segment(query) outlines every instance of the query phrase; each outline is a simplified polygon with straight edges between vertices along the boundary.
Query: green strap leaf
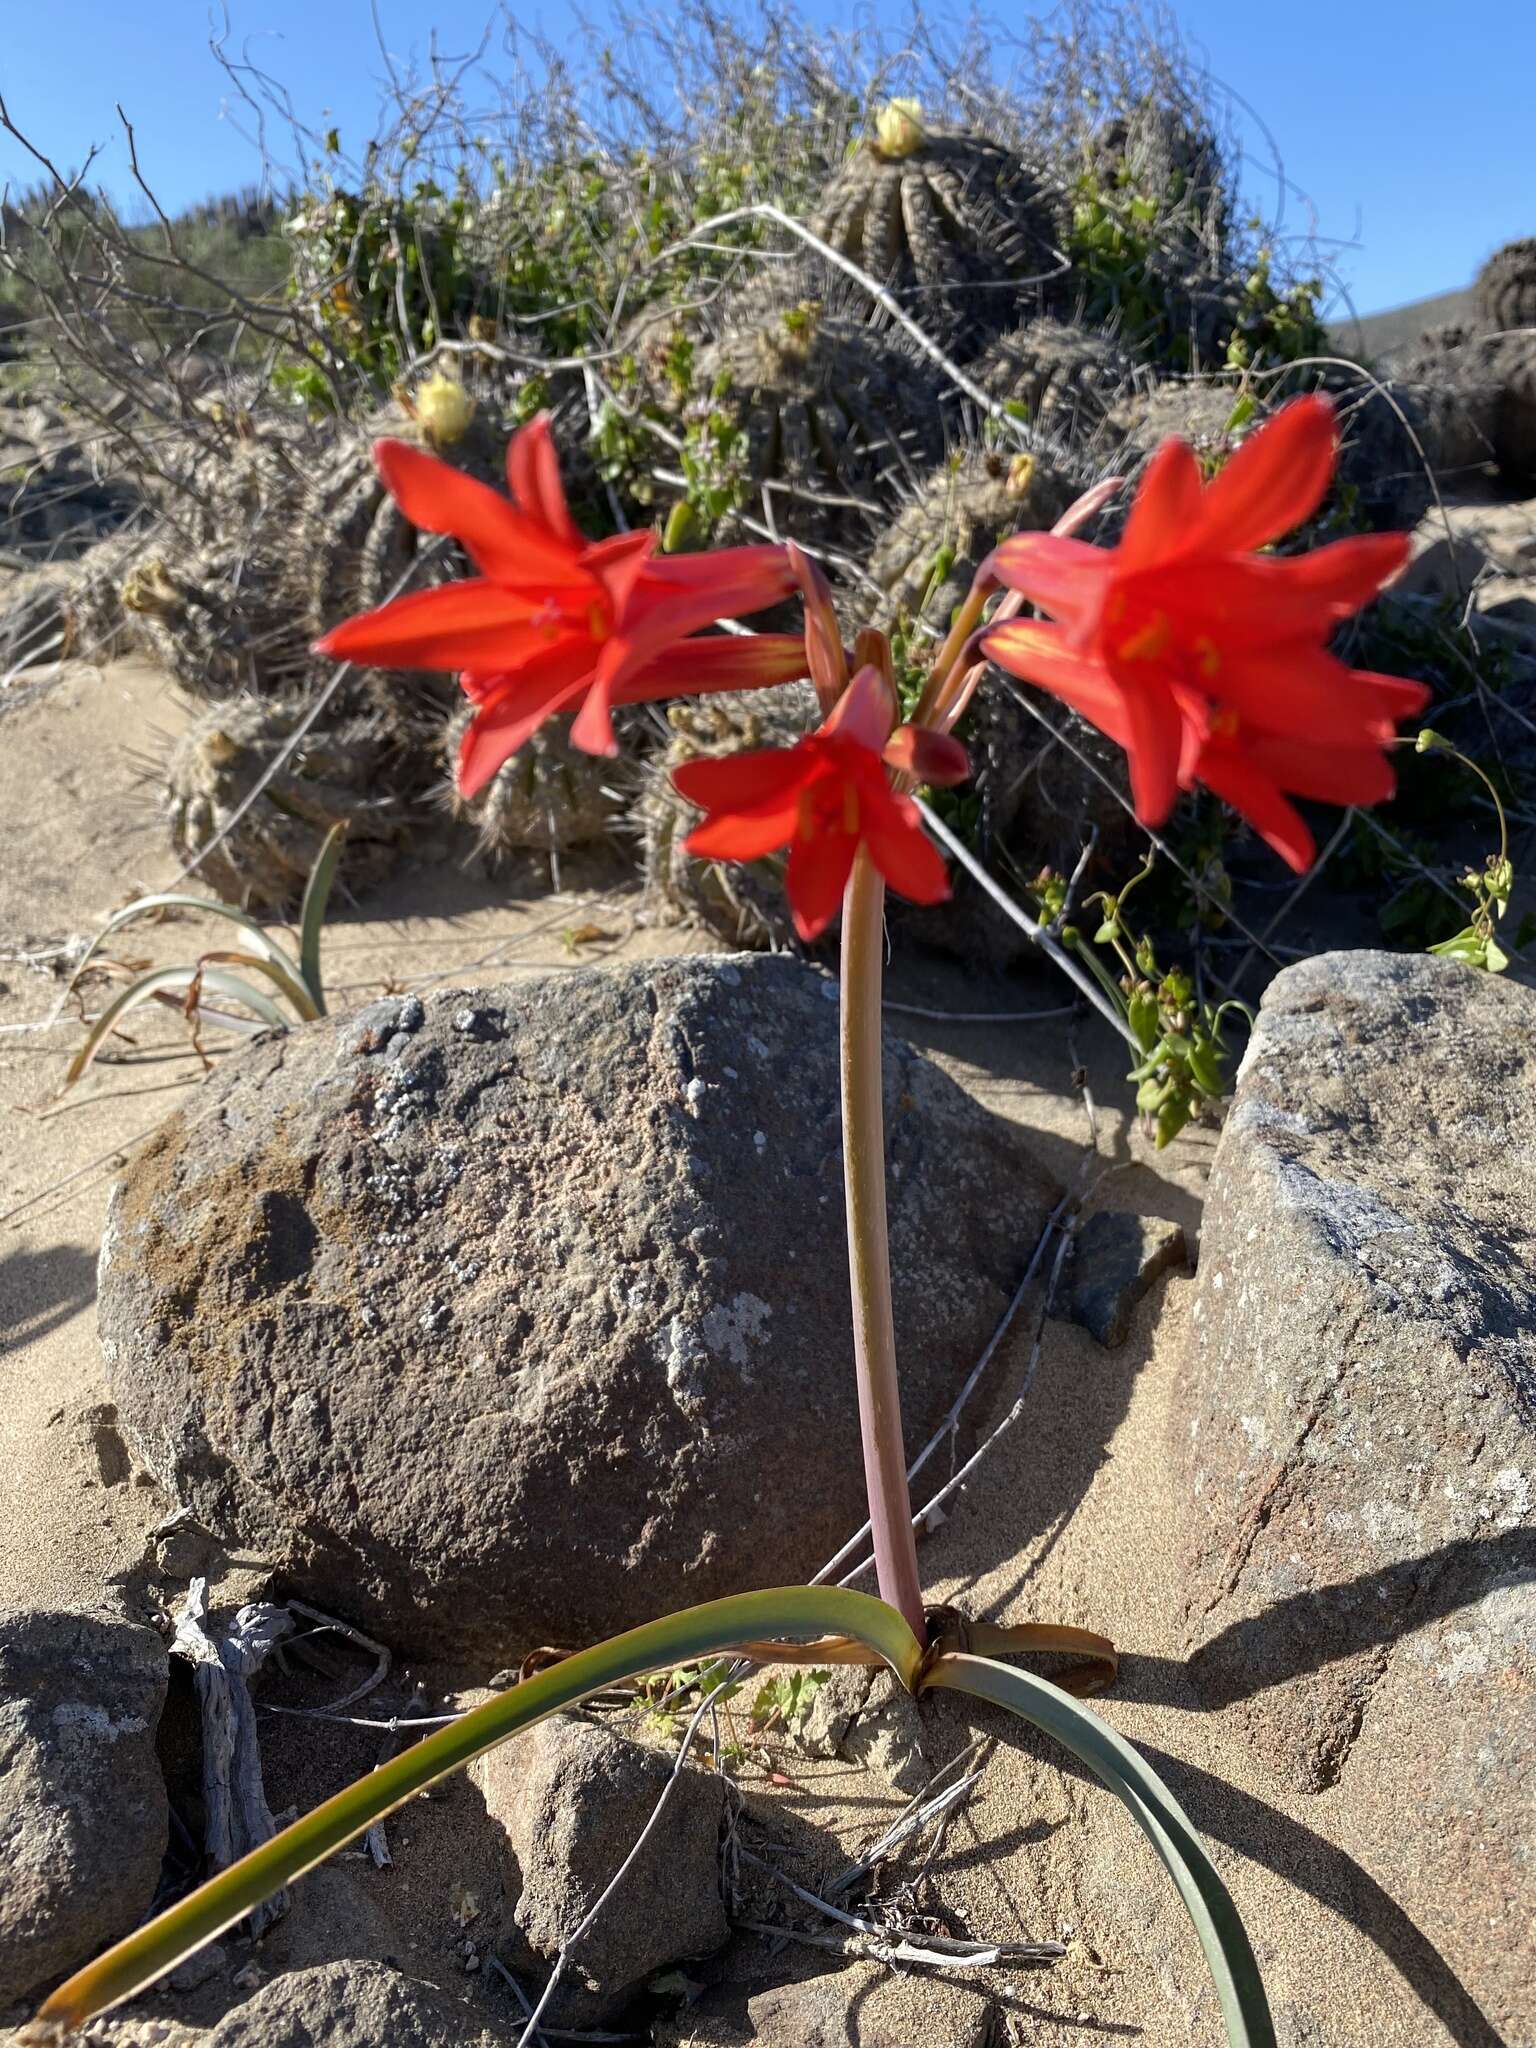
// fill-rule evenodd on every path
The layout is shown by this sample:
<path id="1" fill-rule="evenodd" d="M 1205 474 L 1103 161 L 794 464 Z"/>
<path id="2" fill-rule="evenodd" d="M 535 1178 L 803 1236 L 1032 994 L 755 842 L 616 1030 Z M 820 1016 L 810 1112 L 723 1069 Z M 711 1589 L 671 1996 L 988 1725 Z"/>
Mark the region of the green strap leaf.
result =
<path id="1" fill-rule="evenodd" d="M 875 1597 L 832 1587 L 794 1587 L 731 1596 L 643 1626 L 555 1664 L 429 1736 L 326 1801 L 102 1955 L 52 1993 L 23 2037 L 40 2042 L 58 2038 L 95 2014 L 136 1994 L 419 1791 L 550 1714 L 632 1677 L 692 1664 L 749 1640 L 780 1636 L 804 1640 L 830 1634 L 856 1637 L 882 1656 L 910 1690 L 918 1683 L 922 1652 L 902 1617 Z"/>
<path id="2" fill-rule="evenodd" d="M 197 981 L 213 992 L 243 1004 L 259 1022 L 258 1028 L 287 1029 L 287 1021 L 277 1004 L 237 976 L 218 967 L 179 966 L 157 969 L 146 973 L 112 999 L 92 1024 L 85 1041 L 72 1060 L 62 1086 L 67 1090 L 86 1072 L 106 1038 L 122 1017 L 141 1004 L 160 999 L 167 991 L 187 990 Z"/>
<path id="3" fill-rule="evenodd" d="M 144 915 L 163 909 L 179 909 L 223 918 L 239 926 L 252 942 L 259 955 L 292 969 L 292 961 L 282 946 L 267 934 L 260 924 L 246 913 L 229 905 L 183 892 L 154 892 L 137 899 L 109 918 L 78 963 L 71 978 L 71 987 L 108 938 L 129 923 Z"/>
<path id="4" fill-rule="evenodd" d="M 321 968 L 321 935 L 325 913 L 347 828 L 345 820 L 330 829 L 313 866 L 306 887 L 301 910 L 299 971 L 312 998 L 317 1016 L 327 1015 Z"/>
<path id="5" fill-rule="evenodd" d="M 1055 1737 L 1125 1803 L 1150 1840 L 1170 1874 L 1199 1937 L 1218 1996 L 1231 2048 L 1275 2048 L 1274 2030 L 1256 1959 L 1234 1904 L 1191 1822 L 1155 1773 L 1132 1746 L 1078 1700 L 1032 1674 L 969 1654 L 949 1653 L 936 1659 L 926 1674 L 926 1684 L 965 1692 L 1003 1707 Z"/>
<path id="6" fill-rule="evenodd" d="M 199 964 L 233 965 L 258 972 L 273 983 L 292 1007 L 300 1021 L 312 1021 L 320 1015 L 310 990 L 298 977 L 291 963 L 280 965 L 274 960 L 262 958 L 242 950 L 215 950 L 200 955 Z"/>

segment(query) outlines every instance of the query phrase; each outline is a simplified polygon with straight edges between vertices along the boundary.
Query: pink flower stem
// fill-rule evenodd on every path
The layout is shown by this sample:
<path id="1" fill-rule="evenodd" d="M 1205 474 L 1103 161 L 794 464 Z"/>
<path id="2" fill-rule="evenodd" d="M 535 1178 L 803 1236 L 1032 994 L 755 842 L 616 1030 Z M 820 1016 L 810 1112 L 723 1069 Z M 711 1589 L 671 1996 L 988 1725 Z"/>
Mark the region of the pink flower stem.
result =
<path id="1" fill-rule="evenodd" d="M 882 1069 L 883 879 L 861 845 L 844 897 L 841 951 L 840 1045 L 845 1189 L 855 1365 L 866 1481 L 879 1594 L 903 1615 L 920 1642 L 927 1639 L 907 1479 L 895 1350 L 887 1221 Z"/>

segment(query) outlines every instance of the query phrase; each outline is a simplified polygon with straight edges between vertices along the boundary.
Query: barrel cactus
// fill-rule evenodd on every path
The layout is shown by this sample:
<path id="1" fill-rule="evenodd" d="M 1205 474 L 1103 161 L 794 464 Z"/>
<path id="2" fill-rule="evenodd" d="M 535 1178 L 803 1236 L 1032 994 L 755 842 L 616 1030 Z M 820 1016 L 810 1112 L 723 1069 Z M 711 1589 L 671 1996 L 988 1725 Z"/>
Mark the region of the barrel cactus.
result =
<path id="1" fill-rule="evenodd" d="M 867 579 L 850 589 L 844 607 L 850 627 L 872 622 L 888 632 L 903 620 L 922 627 L 930 637 L 942 637 L 983 559 L 1001 537 L 1014 530 L 1048 528 L 1065 510 L 1078 487 L 1062 468 L 1043 455 L 974 446 L 957 452 L 927 473 L 896 511 L 866 558 L 865 572 L 885 595 L 871 612 Z"/>
<path id="2" fill-rule="evenodd" d="M 979 134 L 927 132 L 915 107 L 893 102 L 831 184 L 813 226 L 821 238 L 895 293 L 905 309 L 937 339 L 964 355 L 1018 322 L 1022 311 L 1038 306 L 1048 282 L 1063 270 L 1052 213 L 1039 178 L 1017 153 Z"/>
<path id="3" fill-rule="evenodd" d="M 734 466 L 736 499 L 746 513 L 777 532 L 816 543 L 862 537 L 895 487 L 922 474 L 943 449 L 933 368 L 902 338 L 853 316 L 847 294 L 829 286 L 824 276 L 798 266 L 787 277 L 761 280 L 723 310 L 719 332 L 696 351 L 690 398 L 682 413 L 683 429 L 698 461 L 718 460 L 723 472 Z"/>
<path id="4" fill-rule="evenodd" d="M 1512 240 L 1494 253 L 1479 272 L 1473 291 L 1479 325 L 1485 332 L 1499 333 L 1526 328 L 1536 328 L 1536 236 Z"/>
<path id="5" fill-rule="evenodd" d="M 1109 333 L 1043 316 L 996 339 L 977 360 L 970 373 L 987 394 L 1043 433 L 1080 451 L 1092 445 L 1102 431 L 1112 406 L 1136 388 L 1139 374 L 1134 360 Z"/>
<path id="6" fill-rule="evenodd" d="M 672 770 L 687 760 L 760 747 L 790 745 L 820 720 L 815 693 L 808 684 L 790 684 L 747 693 L 706 696 L 670 707 L 671 741 L 646 762 L 634 816 L 642 840 L 644 897 L 649 915 L 660 922 L 691 924 L 710 932 L 734 948 L 781 949 L 798 946 L 783 888 L 783 855 L 743 864 L 698 860 L 685 851 L 683 841 L 700 816 L 672 783 Z"/>
<path id="7" fill-rule="evenodd" d="M 307 708 L 302 697 L 235 698 L 204 710 L 175 744 L 165 770 L 163 806 L 175 852 L 187 862 L 198 856 L 197 877 L 228 900 L 260 912 L 282 914 L 295 908 L 326 835 L 337 823 L 348 825 L 346 876 L 353 889 L 377 883 L 392 867 L 409 834 L 410 816 L 389 794 L 397 786 L 398 746 L 376 718 L 350 717 L 297 734 Z M 240 808 L 258 790 L 248 810 Z"/>
<path id="8" fill-rule="evenodd" d="M 512 854 L 529 851 L 554 854 L 598 840 L 611 831 L 628 797 L 619 780 L 622 771 L 614 761 L 586 753 L 571 745 L 568 719 L 552 719 L 537 730 L 473 800 L 466 800 L 451 786 L 451 768 L 474 708 L 466 704 L 451 715 L 445 737 L 453 816 L 474 828 L 482 857 L 494 866 Z M 614 722 L 621 728 L 626 717 L 635 716 L 621 711 Z"/>
<path id="9" fill-rule="evenodd" d="M 1390 389 L 1405 394 L 1426 459 L 1440 489 L 1454 491 L 1485 479 L 1493 463 L 1502 385 L 1494 358 L 1496 351 L 1461 327 L 1447 326 L 1428 331 L 1417 344 L 1394 358 Z"/>

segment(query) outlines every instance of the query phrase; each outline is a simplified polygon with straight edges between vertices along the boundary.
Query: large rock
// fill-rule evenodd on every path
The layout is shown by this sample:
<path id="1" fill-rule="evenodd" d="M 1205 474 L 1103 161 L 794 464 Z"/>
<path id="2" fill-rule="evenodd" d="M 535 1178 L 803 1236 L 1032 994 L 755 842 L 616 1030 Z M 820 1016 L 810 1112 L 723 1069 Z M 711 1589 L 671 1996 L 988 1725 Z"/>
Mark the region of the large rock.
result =
<path id="1" fill-rule="evenodd" d="M 506 1846 L 505 1889 L 513 1904 L 508 1952 L 513 1964 L 547 1973 L 644 1836 L 643 1845 L 585 1936 L 569 1948 L 567 1970 L 550 2017 L 555 2024 L 586 2026 L 620 2013 L 652 1975 L 723 1946 L 729 1933 L 720 1887 L 720 1840 L 726 1814 L 725 1780 L 716 1773 L 688 1765 L 673 1777 L 674 1759 L 584 1714 L 559 1714 L 471 1767 Z"/>
<path id="2" fill-rule="evenodd" d="M 1319 957 L 1287 970 L 1270 985 L 1218 1152 L 1205 1219 L 1186 1405 L 1198 1526 L 1190 1605 L 1195 1680 L 1206 1698 L 1241 1714 L 1254 1752 L 1283 1784 L 1309 1792 L 1338 1788 L 1329 1806 L 1335 1836 L 1433 1937 L 1495 2026 L 1526 2016 L 1536 1971 L 1536 1526 L 1531 1473 L 1536 1440 L 1536 1000 L 1528 990 L 1447 960 L 1365 953 Z"/>
<path id="3" fill-rule="evenodd" d="M 40 1989 L 131 1930 L 147 1912 L 155 1893 L 167 1839 L 168 1803 L 155 1751 L 155 1734 L 167 1686 L 167 1651 L 152 1631 L 100 1613 L 54 1611 L 0 1614 L 0 2005 Z"/>
<path id="4" fill-rule="evenodd" d="M 457 1650 L 498 1661 L 535 1642 L 577 1643 L 716 1594 L 803 1577 L 864 1519 L 847 1298 L 833 984 L 788 958 L 736 956 L 573 972 L 493 990 L 397 1000 L 259 1044 L 225 1067 L 143 1152 L 115 1192 L 101 1254 L 100 1327 L 122 1430 L 142 1460 L 213 1531 L 264 1549 L 322 1606 L 357 1617 L 406 1648 Z M 896 1320 L 913 1448 L 935 1427 L 1014 1288 L 1053 1194 L 1018 1134 L 910 1049 L 888 1038 L 885 1075 Z"/>
<path id="5" fill-rule="evenodd" d="M 517 2037 L 485 2026 L 474 2005 L 378 1961 L 350 1960 L 298 1971 L 275 1979 L 226 2015 L 206 2039 L 206 2048 L 494 2048 Z"/>

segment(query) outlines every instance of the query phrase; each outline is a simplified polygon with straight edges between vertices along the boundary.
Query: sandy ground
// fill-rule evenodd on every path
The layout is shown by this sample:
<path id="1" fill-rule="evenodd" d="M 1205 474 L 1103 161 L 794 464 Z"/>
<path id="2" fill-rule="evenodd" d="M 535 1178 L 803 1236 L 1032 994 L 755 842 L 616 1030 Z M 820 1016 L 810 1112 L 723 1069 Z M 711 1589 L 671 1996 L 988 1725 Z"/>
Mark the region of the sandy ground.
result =
<path id="1" fill-rule="evenodd" d="M 997 1445 L 924 1553 L 931 1590 L 981 1617 L 1070 1621 L 1111 1633 L 1126 1652 L 1121 1682 L 1103 1710 L 1158 1763 L 1210 1841 L 1256 1940 L 1285 2042 L 1498 2045 L 1443 1960 L 1348 1854 L 1347 1789 L 1303 1799 L 1267 1784 L 1224 1715 L 1198 1710 L 1184 1680 L 1177 1379 L 1192 1282 L 1176 1277 L 1143 1306 L 1129 1343 L 1112 1353 L 1052 1317 L 1025 1420 Z M 45 957 L 135 892 L 175 876 L 132 756 L 185 715 L 154 672 L 128 663 L 70 671 L 0 719 L 7 853 L 0 884 L 0 1479 L 0 1604 L 96 1603 L 130 1583 L 166 1502 L 104 1455 L 91 1410 L 105 1398 L 93 1316 L 95 1252 L 110 1176 L 131 1149 L 202 1075 L 180 1019 L 155 1012 L 63 1102 L 57 1092 L 79 1023 L 51 1022 L 64 988 Z M 979 1732 L 988 1738 L 986 1773 L 937 1856 L 923 1902 L 955 1933 L 1068 1939 L 1068 1960 L 1036 1974 L 989 1972 L 974 1988 L 908 1975 L 876 1981 L 861 2015 L 866 2039 L 949 2048 L 984 1997 L 1002 2008 L 1000 2041 L 1215 2043 L 1222 2034 L 1196 1945 L 1157 1861 L 1117 1804 L 996 1715 L 946 1698 L 920 1708 L 924 1754 L 939 1766 Z M 328 930 L 326 956 L 336 1005 L 444 981 L 487 982 L 618 953 L 678 948 L 687 938 L 636 926 L 631 895 L 575 877 L 563 896 L 516 896 L 514 883 L 466 875 L 450 865 L 406 875 Z M 967 1025 L 901 1014 L 891 1019 L 993 1107 L 1029 1127 L 1059 1178 L 1111 1169 L 1096 1198 L 1183 1221 L 1193 1240 L 1214 1134 L 1198 1129 L 1156 1160 L 1122 1115 L 1121 1050 L 1095 1026 L 1069 1047 L 1059 1022 Z M 263 1966 L 381 1952 L 462 1988 L 463 1894 L 488 1897 L 496 1875 L 474 1789 L 460 1782 L 396 1821 L 394 1870 L 346 1862 L 311 1879 L 303 1907 L 270 1945 Z M 896 1814 L 902 1799 L 846 1763 L 785 1762 L 786 1788 L 747 1772 L 751 1824 L 802 1852 L 783 1867 L 823 1876 Z M 1062 995 L 1044 975 L 983 988 L 944 962 L 896 960 L 891 985 L 900 1000 L 937 1010 L 1049 1007 Z M 346 1729 L 304 1740 L 302 1760 L 273 1737 L 272 1806 L 304 1805 L 375 1762 L 379 1736 Z M 740 1937 L 729 1959 L 747 1991 L 827 1964 L 825 1956 Z M 1030 1350 L 1027 1318 L 1005 1351 L 986 1398 L 998 1414 L 1008 1406 Z M 196 927 L 176 921 L 123 945 L 135 957 L 186 958 Z M 1071 1069 L 1082 1059 L 1099 1103 L 1096 1157 Z M 210 1989 L 172 2011 L 206 2021 L 231 1994 Z M 723 2021 L 698 2041 L 747 2040 Z"/>

